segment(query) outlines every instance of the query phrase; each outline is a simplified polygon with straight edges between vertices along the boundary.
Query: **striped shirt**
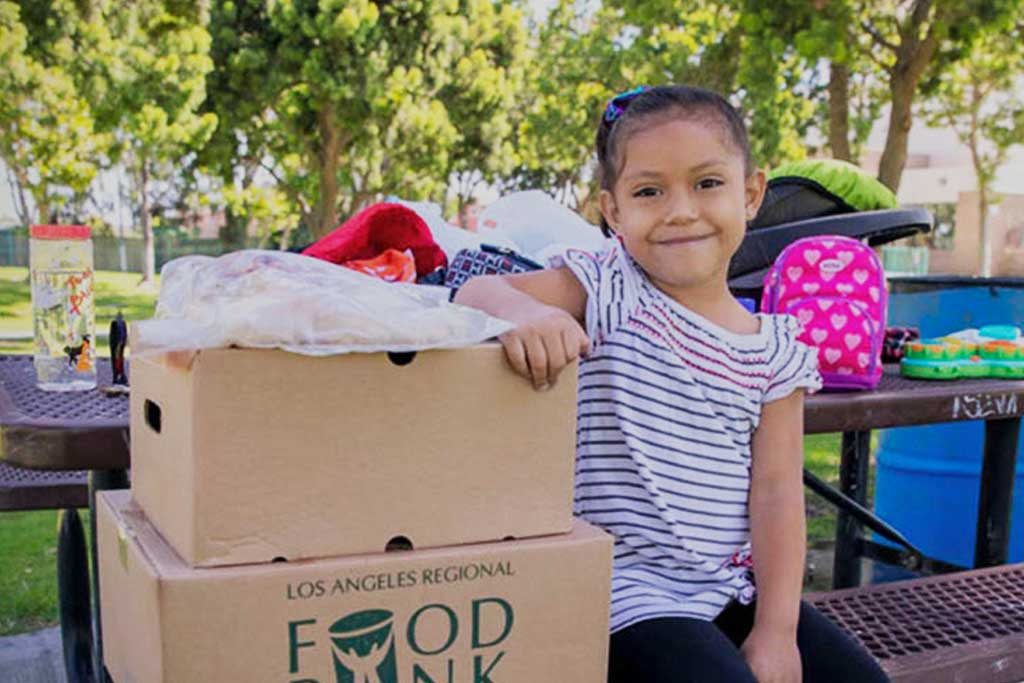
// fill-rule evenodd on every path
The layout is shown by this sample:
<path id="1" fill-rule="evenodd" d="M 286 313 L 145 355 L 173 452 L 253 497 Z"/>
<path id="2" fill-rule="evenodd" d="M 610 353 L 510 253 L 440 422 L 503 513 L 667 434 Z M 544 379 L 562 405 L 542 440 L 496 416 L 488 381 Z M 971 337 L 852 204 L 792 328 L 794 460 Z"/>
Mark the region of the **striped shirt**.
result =
<path id="1" fill-rule="evenodd" d="M 570 250 L 563 260 L 587 291 L 586 325 L 593 349 L 579 370 L 575 513 L 607 530 L 615 537 L 611 619 L 612 633 L 643 620 L 676 615 L 712 621 L 733 598 L 749 605 L 755 592 L 750 571 L 750 528 L 748 510 L 752 435 L 759 423 L 762 404 L 784 397 L 798 388 L 820 389 L 816 352 L 797 340 L 798 322 L 792 316 L 760 315 L 760 333 L 748 335 L 733 334 L 691 311 L 655 288 L 616 239 L 597 255 Z"/>

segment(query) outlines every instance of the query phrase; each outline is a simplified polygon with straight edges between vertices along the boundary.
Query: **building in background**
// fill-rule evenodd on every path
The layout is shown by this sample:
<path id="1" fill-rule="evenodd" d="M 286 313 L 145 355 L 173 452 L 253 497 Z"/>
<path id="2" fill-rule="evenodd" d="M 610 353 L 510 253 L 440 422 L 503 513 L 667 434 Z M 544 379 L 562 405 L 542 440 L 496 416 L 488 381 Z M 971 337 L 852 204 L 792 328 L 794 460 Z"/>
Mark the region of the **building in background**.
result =
<path id="1" fill-rule="evenodd" d="M 980 274 L 980 222 L 977 185 L 969 148 L 962 144 L 952 130 L 928 128 L 918 121 L 911 130 L 907 161 L 897 196 L 901 205 L 926 207 L 935 216 L 935 228 L 932 234 L 919 241 L 928 247 L 928 272 L 934 274 L 975 275 Z M 993 276 L 1024 276 L 1024 146 L 1018 145 L 1011 149 L 1006 162 L 999 170 L 991 191 L 989 214 L 992 272 Z M 876 173 L 884 142 L 885 131 L 876 129 L 869 139 L 860 165 L 872 174 Z"/>

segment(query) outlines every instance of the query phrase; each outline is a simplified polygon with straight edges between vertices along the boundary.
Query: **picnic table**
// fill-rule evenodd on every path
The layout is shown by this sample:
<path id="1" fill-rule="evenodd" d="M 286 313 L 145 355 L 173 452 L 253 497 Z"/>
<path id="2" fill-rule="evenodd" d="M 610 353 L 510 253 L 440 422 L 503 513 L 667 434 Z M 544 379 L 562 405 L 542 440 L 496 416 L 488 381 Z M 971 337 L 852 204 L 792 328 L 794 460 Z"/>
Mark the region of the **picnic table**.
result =
<path id="1" fill-rule="evenodd" d="M 94 514 L 95 491 L 128 487 L 127 471 L 129 464 L 129 401 L 127 395 L 107 395 L 97 390 L 77 392 L 43 392 L 36 387 L 31 355 L 0 355 L 0 464 L 48 475 L 10 483 L 11 494 L 22 500 L 34 488 L 49 501 L 63 499 L 66 504 L 86 502 Z M 102 671 L 102 636 L 99 619 L 98 578 L 94 570 L 90 587 L 89 566 L 96 566 L 95 543 L 87 559 L 85 535 L 77 510 L 72 506 L 60 512 L 57 555 L 58 595 L 65 667 L 69 683 L 82 683 L 107 680 L 93 675 L 93 671 Z M 60 490 L 51 485 L 37 488 L 38 478 L 46 482 L 53 474 L 88 471 L 88 495 L 84 502 L 79 495 L 59 495 Z M 110 385 L 111 369 L 108 359 L 97 359 L 98 385 Z M 95 538 L 95 514 L 89 515 L 90 534 Z M 95 639 L 91 628 L 94 622 L 97 629 Z M 97 597 L 91 604 L 90 595 Z"/>
<path id="2" fill-rule="evenodd" d="M 871 429 L 965 420 L 984 420 L 986 425 L 975 566 L 988 567 L 1007 562 L 1010 512 L 1017 444 L 1024 407 L 1024 381 L 991 379 L 930 382 L 901 378 L 896 367 L 887 367 L 880 387 L 870 392 L 819 394 L 808 397 L 805 406 L 805 433 L 843 432 L 839 488 L 855 500 L 865 503 Z M 90 471 L 90 508 L 97 490 L 126 487 L 130 462 L 128 398 L 106 396 L 98 391 L 57 394 L 36 389 L 30 355 L 0 355 L 0 461 L 18 468 Z M 94 680 L 85 667 L 102 672 L 102 634 L 98 617 L 98 598 L 90 615 L 84 539 L 74 509 L 63 514 L 58 552 L 61 613 L 68 681 Z M 835 587 L 854 586 L 860 584 L 859 556 L 876 552 L 862 536 L 859 522 L 840 511 L 837 533 Z M 100 365 L 100 383 L 109 382 L 109 365 Z M 91 639 L 90 620 L 96 621 L 96 640 Z M 94 571 L 92 595 L 97 591 Z"/>
<path id="3" fill-rule="evenodd" d="M 863 505 L 868 505 L 867 492 L 871 429 L 973 420 L 984 420 L 985 426 L 974 562 L 975 567 L 990 567 L 1006 563 L 1008 555 L 1010 516 L 1021 418 L 1024 413 L 1024 380 L 988 379 L 968 379 L 949 381 L 916 380 L 902 377 L 896 364 L 885 367 L 881 385 L 873 391 L 845 393 L 821 393 L 808 398 L 805 405 L 805 433 L 842 432 L 839 487 L 841 492 Z M 862 526 L 850 515 L 840 510 L 838 517 L 833 579 L 833 589 L 860 586 L 860 556 L 891 563 L 901 559 L 893 549 L 862 538 Z"/>

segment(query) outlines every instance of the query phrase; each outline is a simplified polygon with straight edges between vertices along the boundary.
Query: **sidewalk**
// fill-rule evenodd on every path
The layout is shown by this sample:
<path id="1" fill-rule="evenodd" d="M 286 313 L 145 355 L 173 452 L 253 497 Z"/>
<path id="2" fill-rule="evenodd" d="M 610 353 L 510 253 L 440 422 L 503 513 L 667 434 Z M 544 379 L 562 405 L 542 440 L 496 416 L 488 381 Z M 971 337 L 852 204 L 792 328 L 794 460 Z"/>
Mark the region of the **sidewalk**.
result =
<path id="1" fill-rule="evenodd" d="M 4 683 L 66 683 L 62 660 L 62 648 L 59 626 L 34 632 L 0 638 L 0 680 Z"/>

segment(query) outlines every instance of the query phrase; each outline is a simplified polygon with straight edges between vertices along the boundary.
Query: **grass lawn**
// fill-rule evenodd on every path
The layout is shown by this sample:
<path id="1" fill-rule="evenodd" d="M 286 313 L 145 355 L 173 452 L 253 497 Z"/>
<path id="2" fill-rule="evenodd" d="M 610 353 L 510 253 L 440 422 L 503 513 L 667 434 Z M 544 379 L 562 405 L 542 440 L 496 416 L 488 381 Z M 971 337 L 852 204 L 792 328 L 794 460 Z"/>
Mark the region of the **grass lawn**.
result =
<path id="1" fill-rule="evenodd" d="M 54 511 L 0 513 L 0 637 L 57 624 L 55 561 L 58 513 Z M 119 309 L 129 321 L 151 317 L 155 302 L 155 290 L 140 290 L 137 286 L 140 276 L 134 273 L 96 272 L 97 330 L 105 330 Z M 32 332 L 30 296 L 25 268 L 0 267 L 0 333 Z M 838 479 L 840 435 L 816 435 L 805 438 L 806 466 L 817 475 L 834 485 Z M 812 548 L 827 548 L 831 546 L 835 531 L 835 516 L 833 508 L 815 495 L 808 493 L 808 545 Z M 0 353 L 31 353 L 31 339 L 8 342 L 0 340 Z M 101 354 L 109 353 L 105 341 L 101 337 L 97 351 Z M 816 590 L 828 586 L 812 585 Z M 88 524 L 87 512 L 82 523 Z"/>
<path id="2" fill-rule="evenodd" d="M 156 298 L 156 288 L 138 288 L 140 274 L 134 273 L 96 271 L 94 281 L 96 305 L 95 316 L 97 332 L 106 333 L 112 320 L 120 310 L 128 321 L 144 319 L 153 316 Z M 0 335 L 7 333 L 25 333 L 30 336 L 33 328 L 30 288 L 28 282 L 28 269 L 21 267 L 0 267 Z M 32 353 L 32 342 L 30 338 L 16 341 L 0 340 L 0 353 Z M 104 336 L 98 335 L 97 353 L 104 356 L 110 352 Z"/>
<path id="3" fill-rule="evenodd" d="M 27 512 L 0 512 L 0 576 L 0 636 L 17 634 L 58 624 L 56 562 L 57 533 L 59 516 L 58 511 L 31 511 Z M 89 511 L 83 509 L 79 514 L 88 539 Z"/>

